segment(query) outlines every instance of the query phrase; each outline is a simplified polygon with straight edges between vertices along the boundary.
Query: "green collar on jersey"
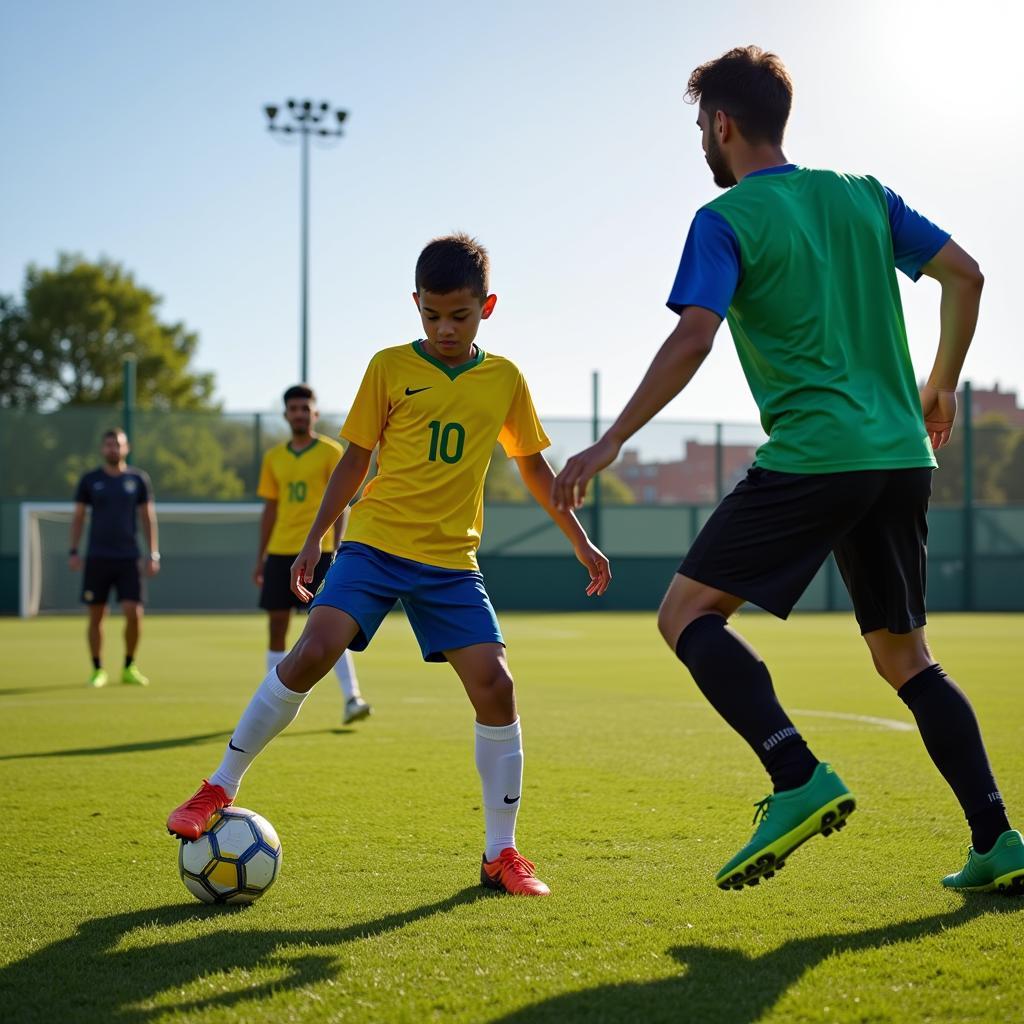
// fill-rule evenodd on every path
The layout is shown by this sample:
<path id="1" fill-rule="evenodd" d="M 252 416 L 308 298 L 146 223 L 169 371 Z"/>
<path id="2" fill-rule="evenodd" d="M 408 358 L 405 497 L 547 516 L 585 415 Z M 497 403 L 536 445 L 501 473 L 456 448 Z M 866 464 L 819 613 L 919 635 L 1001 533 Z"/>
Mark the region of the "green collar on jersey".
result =
<path id="1" fill-rule="evenodd" d="M 463 373 L 477 366 L 484 360 L 486 353 L 477 345 L 477 355 L 466 362 L 454 367 L 448 365 L 428 353 L 423 346 L 423 339 L 412 342 L 413 350 L 422 358 L 445 373 L 452 382 Z"/>
<path id="2" fill-rule="evenodd" d="M 319 443 L 320 438 L 314 435 L 314 439 L 310 444 L 299 450 L 292 449 L 291 441 L 286 443 L 286 450 L 295 457 L 298 458 L 315 448 Z"/>

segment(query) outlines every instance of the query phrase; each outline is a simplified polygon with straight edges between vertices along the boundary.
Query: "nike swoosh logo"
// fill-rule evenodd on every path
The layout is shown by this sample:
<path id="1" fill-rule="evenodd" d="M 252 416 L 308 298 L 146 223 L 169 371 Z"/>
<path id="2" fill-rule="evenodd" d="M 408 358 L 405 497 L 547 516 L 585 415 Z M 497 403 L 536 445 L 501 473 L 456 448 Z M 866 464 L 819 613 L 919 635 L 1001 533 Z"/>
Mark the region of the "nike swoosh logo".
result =
<path id="1" fill-rule="evenodd" d="M 410 389 L 408 386 L 405 390 L 405 396 L 411 396 L 420 393 L 426 390 L 428 390 L 433 386 L 428 386 L 422 388 L 414 389 Z"/>
<path id="2" fill-rule="evenodd" d="M 229 741 L 228 745 L 230 749 L 235 751 L 244 753 L 246 752 L 242 748 L 238 747 L 233 744 L 233 736 Z"/>
<path id="3" fill-rule="evenodd" d="M 512 799 L 505 795 L 504 800 L 505 804 L 515 804 L 520 800 L 521 796 L 517 796 L 516 798 Z"/>

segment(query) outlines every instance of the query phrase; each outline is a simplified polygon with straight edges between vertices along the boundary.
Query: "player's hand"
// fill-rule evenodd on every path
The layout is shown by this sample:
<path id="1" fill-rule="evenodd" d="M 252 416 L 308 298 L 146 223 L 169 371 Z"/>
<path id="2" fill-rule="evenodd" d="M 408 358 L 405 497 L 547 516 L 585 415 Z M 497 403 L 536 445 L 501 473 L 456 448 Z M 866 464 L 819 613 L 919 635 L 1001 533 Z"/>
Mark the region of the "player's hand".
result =
<path id="1" fill-rule="evenodd" d="M 613 463 L 618 456 L 621 445 L 605 436 L 595 444 L 570 458 L 553 483 L 552 499 L 555 506 L 560 511 L 582 507 L 590 480 L 601 470 Z"/>
<path id="2" fill-rule="evenodd" d="M 949 442 L 957 411 L 957 401 L 955 391 L 939 391 L 926 383 L 920 390 L 920 399 L 927 432 L 934 450 L 939 450 Z"/>
<path id="3" fill-rule="evenodd" d="M 81 570 L 83 565 L 83 558 L 78 554 L 69 556 L 68 563 L 69 569 L 74 572 L 77 572 Z"/>
<path id="4" fill-rule="evenodd" d="M 264 560 L 261 559 L 256 565 L 255 569 L 253 570 L 252 577 L 254 584 L 258 587 L 262 587 L 264 580 Z"/>
<path id="5" fill-rule="evenodd" d="M 160 570 L 161 564 L 159 560 L 155 560 L 152 558 L 146 558 L 144 572 L 147 577 L 154 577 Z"/>
<path id="6" fill-rule="evenodd" d="M 312 598 L 314 594 L 307 588 L 312 584 L 315 570 L 321 556 L 320 544 L 316 541 L 307 539 L 302 550 L 293 563 L 291 569 L 291 590 L 304 603 L 308 603 Z"/>
<path id="7" fill-rule="evenodd" d="M 588 571 L 590 578 L 590 582 L 586 590 L 587 596 L 600 596 L 604 594 L 610 584 L 612 577 L 609 560 L 600 550 L 587 540 L 576 547 L 575 552 L 578 559 Z"/>

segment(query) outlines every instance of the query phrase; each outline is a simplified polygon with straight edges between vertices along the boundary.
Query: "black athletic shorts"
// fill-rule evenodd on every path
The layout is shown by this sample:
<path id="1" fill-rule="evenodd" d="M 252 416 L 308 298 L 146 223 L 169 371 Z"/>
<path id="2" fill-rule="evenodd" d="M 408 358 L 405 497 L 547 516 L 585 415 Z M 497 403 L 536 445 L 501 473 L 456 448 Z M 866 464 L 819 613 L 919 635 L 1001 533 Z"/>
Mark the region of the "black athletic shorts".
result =
<path id="1" fill-rule="evenodd" d="M 264 576 L 259 603 L 260 608 L 269 611 L 307 608 L 291 590 L 290 585 L 291 567 L 297 555 L 276 555 L 272 554 L 267 556 L 264 565 Z M 317 564 L 312 585 L 308 589 L 315 593 L 323 580 L 333 560 L 333 553 L 324 553 Z"/>
<path id="2" fill-rule="evenodd" d="M 927 510 L 931 489 L 931 468 L 915 468 L 804 475 L 754 468 L 722 501 L 699 534 L 678 570 L 681 574 L 752 603 L 785 619 L 830 553 L 834 553 L 862 633 L 883 629 L 903 635 L 925 624 Z"/>
<path id="3" fill-rule="evenodd" d="M 94 557 L 87 557 L 85 561 L 81 597 L 82 602 L 89 605 L 106 605 L 112 588 L 116 590 L 118 602 L 130 601 L 142 603 L 144 597 L 139 562 L 137 558 L 121 559 Z"/>

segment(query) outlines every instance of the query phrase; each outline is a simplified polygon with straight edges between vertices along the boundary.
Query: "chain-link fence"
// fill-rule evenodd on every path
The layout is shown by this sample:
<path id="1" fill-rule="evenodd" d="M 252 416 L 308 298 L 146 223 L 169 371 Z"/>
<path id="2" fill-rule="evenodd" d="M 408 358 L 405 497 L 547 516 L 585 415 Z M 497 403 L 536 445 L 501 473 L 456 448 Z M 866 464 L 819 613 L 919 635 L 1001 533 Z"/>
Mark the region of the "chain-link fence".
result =
<path id="1" fill-rule="evenodd" d="M 593 490 L 585 513 L 590 533 L 618 562 L 616 606 L 645 607 L 656 601 L 666 579 L 719 499 L 742 477 L 766 437 L 757 425 L 656 420 L 636 434 Z M 1024 428 L 1005 417 L 988 416 L 972 422 L 968 394 L 961 423 L 950 445 L 939 453 L 940 467 L 934 477 L 931 551 L 933 606 L 972 608 L 1024 608 L 1024 446 Z M 269 447 L 288 438 L 288 428 L 280 414 L 135 410 L 131 418 L 132 462 L 151 475 L 158 504 L 173 502 L 254 502 L 262 456 Z M 71 407 L 48 413 L 0 410 L 0 611 L 16 611 L 19 562 L 19 510 L 23 502 L 70 501 L 79 475 L 98 464 L 101 433 L 126 422 L 121 408 Z M 552 559 L 572 556 L 541 510 L 534 506 L 511 461 L 496 449 L 486 484 L 487 523 L 481 555 L 496 589 L 507 589 L 502 579 L 527 581 L 553 569 Z M 589 419 L 554 418 L 543 421 L 553 443 L 547 454 L 555 468 L 591 441 L 596 425 Z M 833 568 L 826 568 L 809 592 L 812 607 L 843 607 L 846 599 Z M 515 584 L 513 606 L 575 607 L 576 599 L 549 586 L 542 602 L 536 588 Z M 344 416 L 324 413 L 316 429 L 335 436 Z"/>

